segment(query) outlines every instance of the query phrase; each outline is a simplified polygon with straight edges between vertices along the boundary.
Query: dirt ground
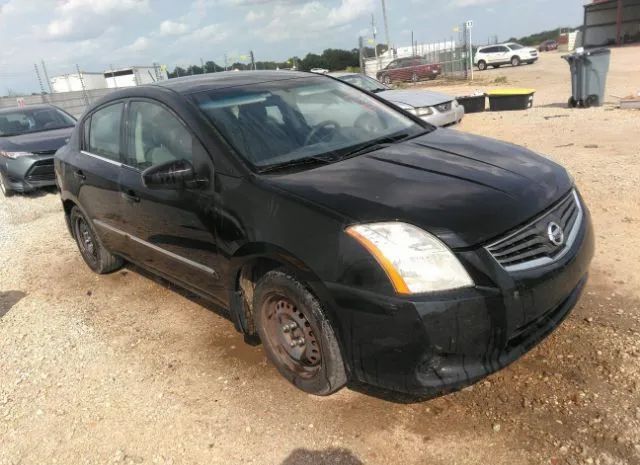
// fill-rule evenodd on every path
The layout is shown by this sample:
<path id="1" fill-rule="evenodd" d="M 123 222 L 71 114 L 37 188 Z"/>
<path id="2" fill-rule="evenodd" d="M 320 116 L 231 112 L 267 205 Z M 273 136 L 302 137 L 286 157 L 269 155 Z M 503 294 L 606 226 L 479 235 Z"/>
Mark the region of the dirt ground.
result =
<path id="1" fill-rule="evenodd" d="M 568 320 L 536 349 L 506 369 L 461 392 L 422 403 L 398 404 L 345 389 L 330 398 L 309 397 L 287 384 L 267 362 L 261 348 L 248 347 L 227 320 L 174 288 L 132 267 L 108 276 L 96 276 L 87 269 L 66 230 L 58 196 L 51 192 L 0 201 L 0 465 L 35 464 L 241 464 L 308 465 L 417 464 L 441 465 L 486 464 L 640 464 L 640 111 L 616 109 L 614 97 L 640 90 L 640 47 L 614 50 L 606 107 L 587 110 L 569 110 L 564 107 L 569 94 L 568 67 L 557 53 L 544 54 L 539 64 L 481 72 L 473 84 L 438 88 L 456 94 L 493 87 L 490 82 L 504 75 L 508 86 L 536 87 L 535 107 L 527 112 L 470 114 L 458 129 L 524 144 L 565 165 L 573 174 L 593 215 L 598 243 L 588 290 Z"/>

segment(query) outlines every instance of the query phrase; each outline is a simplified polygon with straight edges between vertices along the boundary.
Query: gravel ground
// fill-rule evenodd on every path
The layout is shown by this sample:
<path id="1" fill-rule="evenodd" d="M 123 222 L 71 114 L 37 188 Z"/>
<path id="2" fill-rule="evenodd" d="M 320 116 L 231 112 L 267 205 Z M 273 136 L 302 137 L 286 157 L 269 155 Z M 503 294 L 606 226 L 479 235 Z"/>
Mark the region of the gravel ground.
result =
<path id="1" fill-rule="evenodd" d="M 479 72 L 476 83 L 442 88 L 456 94 L 493 87 L 491 82 L 504 75 L 508 85 L 537 87 L 536 107 L 526 112 L 469 115 L 458 129 L 520 143 L 549 156 L 570 168 L 592 212 L 599 244 L 586 294 L 566 322 L 542 344 L 508 368 L 463 391 L 426 402 L 401 405 L 345 389 L 330 398 L 310 397 L 289 386 L 267 362 L 261 348 L 246 347 L 230 322 L 193 297 L 131 266 L 110 276 L 94 276 L 84 264 L 66 230 L 58 196 L 51 192 L 0 201 L 0 464 L 272 464 L 299 465 L 424 464 L 640 464 L 640 271 L 640 111 L 621 111 L 611 104 L 592 110 L 567 110 L 568 68 L 557 53 L 549 53 L 536 65 Z M 621 96 L 640 89 L 640 48 L 615 49 L 608 93 Z"/>

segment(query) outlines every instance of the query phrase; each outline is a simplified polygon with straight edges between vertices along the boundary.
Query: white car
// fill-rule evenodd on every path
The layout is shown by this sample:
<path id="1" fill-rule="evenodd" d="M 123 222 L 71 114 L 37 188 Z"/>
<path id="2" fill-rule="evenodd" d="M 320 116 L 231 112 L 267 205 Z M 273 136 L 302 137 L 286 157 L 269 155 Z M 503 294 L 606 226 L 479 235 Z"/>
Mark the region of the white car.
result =
<path id="1" fill-rule="evenodd" d="M 507 43 L 503 44 L 493 45 L 478 48 L 474 58 L 474 63 L 481 71 L 485 70 L 490 66 L 497 68 L 503 65 L 519 66 L 523 63 L 530 64 L 538 60 L 539 54 L 537 49 L 530 47 L 526 47 L 516 43 Z"/>
<path id="2" fill-rule="evenodd" d="M 329 75 L 362 89 L 376 94 L 383 99 L 393 103 L 405 110 L 433 125 L 441 127 L 453 125 L 459 123 L 464 117 L 464 107 L 458 103 L 455 98 L 445 94 L 421 89 L 415 89 L 395 90 L 370 77 L 356 73 L 330 73 Z"/>
<path id="3" fill-rule="evenodd" d="M 329 71 L 328 69 L 320 68 L 312 68 L 311 67 L 310 72 L 318 74 L 325 74 L 329 73 Z"/>

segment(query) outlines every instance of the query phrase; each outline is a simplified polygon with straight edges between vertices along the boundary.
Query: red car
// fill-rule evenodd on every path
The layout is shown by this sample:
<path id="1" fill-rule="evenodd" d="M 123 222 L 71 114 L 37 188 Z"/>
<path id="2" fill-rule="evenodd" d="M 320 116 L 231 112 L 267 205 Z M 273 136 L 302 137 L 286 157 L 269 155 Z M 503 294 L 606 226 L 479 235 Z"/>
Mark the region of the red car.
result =
<path id="1" fill-rule="evenodd" d="M 547 40 L 545 41 L 539 45 L 538 50 L 541 52 L 546 52 L 556 50 L 558 49 L 558 42 L 555 40 Z"/>
<path id="2" fill-rule="evenodd" d="M 409 57 L 397 59 L 388 64 L 385 68 L 377 73 L 377 80 L 389 85 L 394 81 L 409 81 L 416 82 L 425 79 L 436 79 L 442 72 L 440 64 L 430 64 L 426 59 L 419 57 Z"/>

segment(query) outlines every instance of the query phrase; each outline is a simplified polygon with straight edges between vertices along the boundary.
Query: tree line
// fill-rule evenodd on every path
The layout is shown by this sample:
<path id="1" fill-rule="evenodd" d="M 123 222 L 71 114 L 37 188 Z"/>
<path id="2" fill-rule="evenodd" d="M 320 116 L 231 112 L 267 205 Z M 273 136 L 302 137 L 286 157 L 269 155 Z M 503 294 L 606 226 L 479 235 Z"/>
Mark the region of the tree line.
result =
<path id="1" fill-rule="evenodd" d="M 326 49 L 320 54 L 309 53 L 303 58 L 294 56 L 285 61 L 255 61 L 255 69 L 260 70 L 291 69 L 293 68 L 304 71 L 308 71 L 314 68 L 324 68 L 332 71 L 359 68 L 359 49 L 348 50 L 338 49 Z M 177 66 L 168 74 L 170 78 L 192 75 L 224 71 L 225 67 L 213 61 L 209 60 L 200 65 L 191 65 L 185 68 Z M 248 70 L 253 69 L 252 63 L 237 62 L 227 65 L 225 70 Z M 375 50 L 367 48 L 364 51 L 365 56 L 373 56 Z M 383 47 L 378 50 L 381 54 L 387 47 Z"/>

